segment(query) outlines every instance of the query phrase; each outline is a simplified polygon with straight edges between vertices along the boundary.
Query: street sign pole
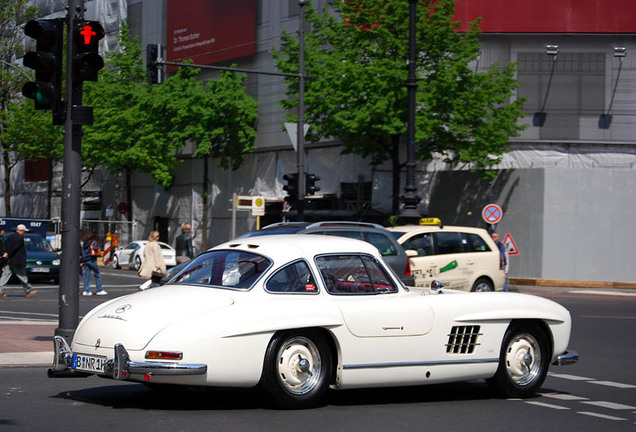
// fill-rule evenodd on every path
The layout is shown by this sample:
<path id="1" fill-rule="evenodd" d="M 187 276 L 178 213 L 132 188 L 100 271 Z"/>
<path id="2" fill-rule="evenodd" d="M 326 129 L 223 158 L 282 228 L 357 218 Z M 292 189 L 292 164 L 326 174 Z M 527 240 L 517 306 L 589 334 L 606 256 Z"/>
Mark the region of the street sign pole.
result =
<path id="1" fill-rule="evenodd" d="M 72 70 L 74 47 L 75 42 L 73 37 L 74 19 L 83 19 L 84 13 L 84 0 L 68 0 L 67 29 L 66 94 L 67 107 L 66 112 L 64 145 L 62 211 L 62 244 L 63 256 L 61 268 L 58 305 L 59 309 L 59 324 L 54 333 L 70 341 L 73 336 L 79 322 L 79 295 L 80 207 L 81 145 L 82 125 L 73 123 L 73 112 L 76 107 L 82 107 L 82 82 L 74 82 Z"/>

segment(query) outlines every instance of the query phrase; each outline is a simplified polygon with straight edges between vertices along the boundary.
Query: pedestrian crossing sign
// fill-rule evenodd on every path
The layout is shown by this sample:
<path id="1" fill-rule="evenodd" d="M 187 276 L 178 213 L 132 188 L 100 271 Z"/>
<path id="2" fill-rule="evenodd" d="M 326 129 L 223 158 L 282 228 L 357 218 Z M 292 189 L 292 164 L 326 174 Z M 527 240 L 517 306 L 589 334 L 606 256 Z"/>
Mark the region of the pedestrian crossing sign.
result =
<path id="1" fill-rule="evenodd" d="M 504 244 L 508 255 L 517 255 L 519 254 L 519 250 L 511 234 L 507 233 L 504 240 Z"/>

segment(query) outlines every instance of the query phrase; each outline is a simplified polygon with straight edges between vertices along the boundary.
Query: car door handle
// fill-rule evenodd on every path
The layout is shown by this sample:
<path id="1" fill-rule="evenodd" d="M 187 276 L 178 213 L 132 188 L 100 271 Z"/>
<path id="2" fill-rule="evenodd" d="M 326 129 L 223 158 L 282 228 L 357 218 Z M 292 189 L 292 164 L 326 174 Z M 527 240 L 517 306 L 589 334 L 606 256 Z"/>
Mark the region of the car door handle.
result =
<path id="1" fill-rule="evenodd" d="M 437 264 L 436 263 L 433 263 L 429 264 L 429 266 L 435 268 L 433 267 L 437 267 Z"/>
<path id="2" fill-rule="evenodd" d="M 474 265 L 474 261 L 470 260 L 466 261 L 467 265 Z"/>

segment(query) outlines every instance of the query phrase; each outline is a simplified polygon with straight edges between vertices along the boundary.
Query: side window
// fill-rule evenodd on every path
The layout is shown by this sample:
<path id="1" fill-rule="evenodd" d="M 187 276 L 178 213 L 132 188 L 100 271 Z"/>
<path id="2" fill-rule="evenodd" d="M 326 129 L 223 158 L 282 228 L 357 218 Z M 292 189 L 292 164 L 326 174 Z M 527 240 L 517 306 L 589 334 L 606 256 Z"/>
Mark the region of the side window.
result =
<path id="1" fill-rule="evenodd" d="M 487 243 L 486 243 L 482 237 L 476 234 L 468 233 L 462 233 L 463 238 L 462 240 L 464 243 L 464 247 L 466 252 L 486 252 L 491 250 Z"/>
<path id="2" fill-rule="evenodd" d="M 327 290 L 331 294 L 367 294 L 393 292 L 397 292 L 397 288 L 393 283 L 391 279 L 373 258 L 367 256 L 353 255 L 330 255 L 316 258 L 316 262 Z"/>
<path id="3" fill-rule="evenodd" d="M 397 255 L 397 250 L 394 245 L 387 236 L 377 233 L 372 233 L 369 232 L 365 233 L 366 241 L 374 246 L 378 249 L 382 256 L 386 256 Z"/>
<path id="4" fill-rule="evenodd" d="M 464 251 L 462 240 L 458 232 L 435 232 L 434 236 L 438 254 L 446 254 L 463 253 Z"/>
<path id="5" fill-rule="evenodd" d="M 405 250 L 415 250 L 418 254 L 418 256 L 424 256 L 433 255 L 434 251 L 433 246 L 433 242 L 432 233 L 423 233 L 425 234 L 416 235 L 410 238 L 404 242 L 403 246 Z"/>
<path id="6" fill-rule="evenodd" d="M 297 261 L 282 268 L 272 275 L 265 285 L 266 291 L 274 293 L 313 293 L 317 292 L 316 283 L 307 263 L 304 261 Z"/>

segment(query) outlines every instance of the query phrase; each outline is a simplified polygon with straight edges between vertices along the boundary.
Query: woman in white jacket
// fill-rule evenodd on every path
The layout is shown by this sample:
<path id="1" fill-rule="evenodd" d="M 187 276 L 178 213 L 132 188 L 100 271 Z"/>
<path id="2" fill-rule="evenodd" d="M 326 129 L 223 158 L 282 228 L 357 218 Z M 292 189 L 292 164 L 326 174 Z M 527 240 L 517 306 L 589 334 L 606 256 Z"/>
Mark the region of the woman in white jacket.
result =
<path id="1" fill-rule="evenodd" d="M 144 260 L 139 270 L 138 275 L 141 277 L 149 279 L 141 285 L 140 284 L 139 290 L 143 290 L 150 287 L 159 285 L 159 280 L 153 281 L 153 272 L 157 272 L 162 274 L 166 274 L 166 267 L 161 248 L 158 242 L 159 238 L 159 231 L 152 231 L 149 236 L 148 241 L 144 249 Z"/>

